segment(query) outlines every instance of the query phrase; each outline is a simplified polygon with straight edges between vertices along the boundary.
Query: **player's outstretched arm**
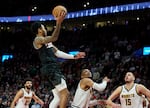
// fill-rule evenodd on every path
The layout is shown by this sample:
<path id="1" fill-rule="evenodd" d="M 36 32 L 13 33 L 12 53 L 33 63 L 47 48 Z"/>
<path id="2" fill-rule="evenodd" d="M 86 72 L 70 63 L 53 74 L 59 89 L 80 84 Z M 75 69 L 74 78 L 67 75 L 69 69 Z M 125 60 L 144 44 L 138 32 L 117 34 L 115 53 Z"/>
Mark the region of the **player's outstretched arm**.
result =
<path id="1" fill-rule="evenodd" d="M 102 91 L 106 88 L 107 84 L 108 81 L 109 83 L 110 79 L 109 79 L 106 77 L 105 77 L 102 82 L 103 83 L 97 83 L 92 80 L 88 78 L 85 78 L 85 82 L 87 86 L 91 87 L 96 90 L 98 91 Z"/>
<path id="2" fill-rule="evenodd" d="M 53 46 L 55 50 L 55 54 L 58 58 L 69 59 L 77 59 L 84 58 L 86 54 L 84 53 L 86 52 L 78 52 L 75 56 L 67 53 L 59 50 L 58 48 L 53 45 Z"/>
<path id="3" fill-rule="evenodd" d="M 53 42 L 57 40 L 60 33 L 61 25 L 64 19 L 65 19 L 66 14 L 63 10 L 61 13 L 60 11 L 60 15 L 56 18 L 56 27 L 52 34 L 52 36 L 48 37 L 49 40 L 50 38 L 51 42 Z M 47 40 L 47 37 L 45 37 L 46 38 Z"/>
<path id="4" fill-rule="evenodd" d="M 21 90 L 19 90 L 13 100 L 11 104 L 10 108 L 15 108 L 15 106 L 17 102 L 23 95 L 23 91 Z"/>
<path id="5" fill-rule="evenodd" d="M 62 23 L 65 17 L 66 13 L 62 11 L 56 20 L 56 26 L 51 36 L 40 37 L 36 37 L 34 41 L 34 42 L 36 45 L 40 45 L 52 42 L 54 42 L 58 39 L 60 32 L 61 27 L 61 23 Z"/>

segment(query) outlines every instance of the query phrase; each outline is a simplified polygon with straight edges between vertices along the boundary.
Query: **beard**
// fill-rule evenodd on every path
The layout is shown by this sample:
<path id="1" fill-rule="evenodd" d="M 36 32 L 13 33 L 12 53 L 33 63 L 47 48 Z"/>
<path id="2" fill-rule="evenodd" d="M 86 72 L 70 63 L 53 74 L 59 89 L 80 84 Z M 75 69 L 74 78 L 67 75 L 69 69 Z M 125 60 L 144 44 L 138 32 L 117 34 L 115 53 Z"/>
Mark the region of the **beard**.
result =
<path id="1" fill-rule="evenodd" d="M 31 88 L 31 86 L 26 86 L 26 87 L 29 91 Z"/>
<path id="2" fill-rule="evenodd" d="M 130 83 L 134 81 L 132 80 L 128 81 L 127 79 L 125 82 L 126 83 Z"/>
<path id="3" fill-rule="evenodd" d="M 130 81 L 125 81 L 125 83 L 130 83 Z"/>

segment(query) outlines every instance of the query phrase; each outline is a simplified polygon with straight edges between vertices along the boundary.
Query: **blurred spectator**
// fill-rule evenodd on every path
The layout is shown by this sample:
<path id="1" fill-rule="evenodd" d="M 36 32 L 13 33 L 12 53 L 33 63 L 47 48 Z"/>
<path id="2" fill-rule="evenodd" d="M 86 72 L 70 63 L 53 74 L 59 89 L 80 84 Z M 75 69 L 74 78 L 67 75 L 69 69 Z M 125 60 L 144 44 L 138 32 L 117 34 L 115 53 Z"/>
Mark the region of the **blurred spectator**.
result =
<path id="1" fill-rule="evenodd" d="M 2 98 L 0 98 L 0 108 L 5 108 L 4 104 L 3 103 Z"/>

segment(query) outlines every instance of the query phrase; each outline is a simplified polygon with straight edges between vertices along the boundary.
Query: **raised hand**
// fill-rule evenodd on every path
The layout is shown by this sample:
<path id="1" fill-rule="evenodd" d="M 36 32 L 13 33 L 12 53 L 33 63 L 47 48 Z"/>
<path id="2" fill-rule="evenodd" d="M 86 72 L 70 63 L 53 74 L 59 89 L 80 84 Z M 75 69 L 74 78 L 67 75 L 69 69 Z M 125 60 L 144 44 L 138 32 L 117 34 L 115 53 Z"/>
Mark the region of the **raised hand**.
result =
<path id="1" fill-rule="evenodd" d="M 65 11 L 61 11 L 58 17 L 56 18 L 55 18 L 57 23 L 60 24 L 62 23 L 66 16 L 66 12 Z"/>
<path id="2" fill-rule="evenodd" d="M 85 52 L 81 52 L 77 53 L 74 57 L 76 59 L 85 58 L 86 55 Z"/>
<path id="3" fill-rule="evenodd" d="M 110 80 L 107 76 L 105 77 L 104 77 L 103 81 L 110 82 Z"/>

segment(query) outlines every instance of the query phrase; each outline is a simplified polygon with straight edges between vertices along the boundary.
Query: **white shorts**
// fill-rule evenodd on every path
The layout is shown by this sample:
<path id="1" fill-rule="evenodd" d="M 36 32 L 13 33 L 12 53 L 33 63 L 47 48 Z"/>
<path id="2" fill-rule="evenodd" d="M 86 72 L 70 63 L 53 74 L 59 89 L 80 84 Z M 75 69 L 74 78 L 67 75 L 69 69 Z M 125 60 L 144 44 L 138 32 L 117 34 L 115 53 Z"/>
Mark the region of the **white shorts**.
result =
<path id="1" fill-rule="evenodd" d="M 61 80 L 61 84 L 56 85 L 55 87 L 58 91 L 62 91 L 63 89 L 67 88 L 67 86 L 66 82 L 62 77 Z"/>

